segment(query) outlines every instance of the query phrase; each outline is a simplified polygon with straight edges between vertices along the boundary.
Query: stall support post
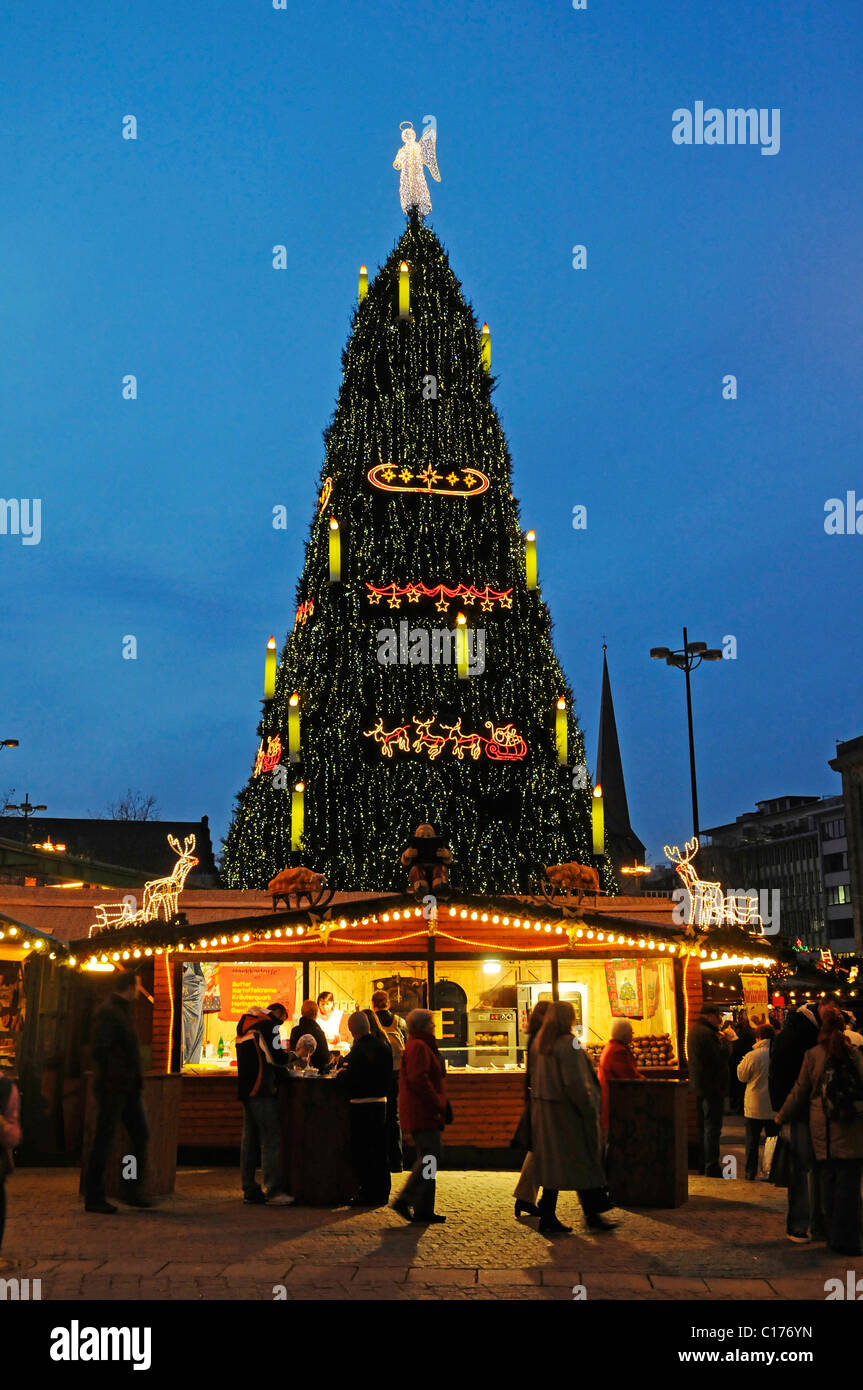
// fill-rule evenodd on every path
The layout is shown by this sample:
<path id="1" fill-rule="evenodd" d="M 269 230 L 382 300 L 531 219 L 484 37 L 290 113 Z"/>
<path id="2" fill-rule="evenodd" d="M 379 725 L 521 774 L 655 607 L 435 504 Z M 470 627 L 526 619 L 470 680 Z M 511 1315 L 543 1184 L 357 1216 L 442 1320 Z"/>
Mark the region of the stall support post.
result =
<path id="1" fill-rule="evenodd" d="M 302 964 L 302 1000 L 310 999 L 310 963 L 308 959 L 303 959 Z"/>
<path id="2" fill-rule="evenodd" d="M 183 989 L 183 962 L 175 959 L 171 964 L 173 975 L 173 991 L 174 1005 L 170 1055 L 170 1074 L 180 1073 L 182 1069 L 182 1059 L 183 1023 L 182 1011 Z"/>
<path id="3" fill-rule="evenodd" d="M 430 933 L 428 939 L 427 964 L 427 976 L 428 998 L 427 1006 L 430 1011 L 433 1011 L 435 1007 L 435 939 L 434 935 Z"/>
<path id="4" fill-rule="evenodd" d="M 550 971 L 552 994 L 552 998 L 555 1003 L 559 1000 L 559 962 L 556 957 L 551 959 L 550 964 Z"/>

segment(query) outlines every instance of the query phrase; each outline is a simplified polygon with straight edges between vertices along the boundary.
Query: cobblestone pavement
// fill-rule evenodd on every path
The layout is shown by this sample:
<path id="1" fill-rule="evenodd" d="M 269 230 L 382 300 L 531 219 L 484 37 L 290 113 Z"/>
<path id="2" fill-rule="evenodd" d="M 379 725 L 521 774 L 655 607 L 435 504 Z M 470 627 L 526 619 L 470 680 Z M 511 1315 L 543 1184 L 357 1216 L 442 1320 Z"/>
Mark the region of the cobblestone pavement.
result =
<path id="1" fill-rule="evenodd" d="M 690 1199 L 683 1207 L 669 1211 L 625 1210 L 616 1233 L 598 1236 L 585 1233 L 575 1194 L 562 1194 L 559 1214 L 574 1226 L 573 1235 L 549 1241 L 538 1235 L 535 1222 L 514 1220 L 511 1172 L 442 1172 L 437 1206 L 448 1218 L 437 1228 L 407 1225 L 391 1210 L 368 1211 L 246 1207 L 239 1198 L 236 1173 L 226 1168 L 184 1168 L 178 1172 L 176 1193 L 149 1212 L 122 1207 L 113 1218 L 86 1214 L 77 1193 L 77 1171 L 18 1169 L 8 1184 L 9 1218 L 3 1255 L 15 1265 L 3 1274 L 42 1279 L 42 1299 L 274 1299 L 274 1286 L 284 1284 L 289 1299 L 573 1299 L 573 1285 L 584 1284 L 588 1299 L 824 1299 L 824 1281 L 854 1268 L 863 1276 L 863 1260 L 833 1255 L 823 1245 L 795 1246 L 784 1238 L 784 1193 L 767 1184 L 690 1178 Z"/>

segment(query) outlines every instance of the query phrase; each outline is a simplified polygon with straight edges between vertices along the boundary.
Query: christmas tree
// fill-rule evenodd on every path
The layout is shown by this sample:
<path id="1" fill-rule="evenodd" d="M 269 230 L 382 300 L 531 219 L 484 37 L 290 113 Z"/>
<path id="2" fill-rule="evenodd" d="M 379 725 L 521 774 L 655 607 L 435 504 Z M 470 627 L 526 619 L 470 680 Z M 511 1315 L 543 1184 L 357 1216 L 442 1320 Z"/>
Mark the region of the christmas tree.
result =
<path id="1" fill-rule="evenodd" d="M 507 444 L 493 404 L 488 334 L 481 330 L 409 180 L 407 228 L 371 283 L 361 277 L 360 298 L 342 360 L 343 376 L 334 415 L 324 435 L 326 450 L 297 599 L 297 611 L 258 730 L 261 741 L 252 775 L 241 793 L 225 844 L 222 876 L 227 885 L 261 888 L 286 865 L 306 864 L 339 890 L 404 890 L 400 854 L 419 822 L 430 822 L 452 851 L 451 883 L 471 893 L 525 892 L 547 865 L 575 860 L 598 865 L 604 886 L 614 890 L 609 866 L 591 855 L 591 796 L 583 744 L 570 690 L 554 653 L 549 614 L 536 581 L 535 546 L 520 528 Z"/>

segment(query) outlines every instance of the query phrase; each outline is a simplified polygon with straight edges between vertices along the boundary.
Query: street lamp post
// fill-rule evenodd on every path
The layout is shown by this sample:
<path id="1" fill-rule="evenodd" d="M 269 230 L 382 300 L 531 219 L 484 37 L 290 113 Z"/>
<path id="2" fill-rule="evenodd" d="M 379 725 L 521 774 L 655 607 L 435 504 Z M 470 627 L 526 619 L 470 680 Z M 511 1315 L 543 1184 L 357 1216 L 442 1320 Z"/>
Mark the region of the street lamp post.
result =
<path id="1" fill-rule="evenodd" d="M 664 659 L 667 665 L 683 670 L 685 676 L 689 748 L 693 826 L 695 838 L 699 837 L 699 824 L 692 710 L 691 685 L 690 677 L 693 670 L 704 661 L 722 660 L 722 651 L 718 649 L 709 649 L 705 642 L 689 642 L 687 628 L 683 627 L 683 648 L 679 652 L 662 647 L 651 648 L 650 655 L 652 659 Z"/>
<path id="2" fill-rule="evenodd" d="M 6 803 L 5 810 L 19 813 L 24 818 L 25 824 L 25 828 L 29 830 L 29 820 L 33 813 L 47 810 L 47 806 L 43 804 L 31 805 L 28 793 L 22 803 L 18 804 Z"/>

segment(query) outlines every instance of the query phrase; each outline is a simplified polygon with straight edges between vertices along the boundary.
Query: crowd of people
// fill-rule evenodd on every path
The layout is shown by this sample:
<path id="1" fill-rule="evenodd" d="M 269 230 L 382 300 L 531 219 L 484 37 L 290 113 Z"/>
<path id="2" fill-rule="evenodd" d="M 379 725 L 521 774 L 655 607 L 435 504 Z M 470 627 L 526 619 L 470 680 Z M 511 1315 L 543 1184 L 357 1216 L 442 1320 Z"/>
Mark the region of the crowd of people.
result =
<path id="1" fill-rule="evenodd" d="M 296 1081 L 326 1076 L 348 1104 L 354 1207 L 380 1207 L 390 1202 L 392 1175 L 403 1169 L 402 1134 L 411 1136 L 416 1159 L 391 1208 L 406 1220 L 428 1224 L 447 1220 L 435 1208 L 443 1132 L 453 1117 L 431 1011 L 415 1008 L 404 1021 L 391 1010 L 388 994 L 375 991 L 370 1005 L 343 1020 L 330 993 L 302 1002 L 299 1021 L 286 1038 L 287 1010 L 282 1002 L 251 1008 L 237 1022 L 237 1082 L 243 1113 L 241 1184 L 245 1204 L 287 1206 L 295 1197 L 285 1189 L 278 1087 L 289 1073 Z M 734 1079 L 738 1083 L 745 1124 L 744 1180 L 757 1180 L 762 1136 L 776 1169 L 783 1145 L 787 1166 L 787 1236 L 794 1243 L 823 1240 L 837 1253 L 863 1254 L 863 1039 L 836 1000 L 820 1000 L 787 1012 L 781 1032 L 768 1023 L 755 1030 L 724 1023 L 718 1006 L 706 1004 L 688 1032 L 687 1053 L 698 1124 L 699 1172 L 709 1178 L 734 1177 L 737 1169 L 721 1156 L 722 1129 Z M 577 1037 L 573 1005 L 567 1001 L 538 1001 L 528 1022 L 524 1109 L 513 1144 L 526 1153 L 515 1191 L 515 1218 L 538 1218 L 538 1231 L 549 1238 L 571 1232 L 556 1216 L 559 1192 L 576 1191 L 589 1232 L 612 1232 L 618 1224 L 605 1216 L 613 1206 L 606 1180 L 612 1081 L 644 1079 L 635 1062 L 630 1021 L 618 1018 L 596 1068 Z M 118 1210 L 105 1194 L 106 1165 L 119 1122 L 128 1132 L 134 1161 L 123 1185 L 123 1200 L 133 1206 L 150 1207 L 146 1181 L 148 1123 L 142 1099 L 143 1077 L 133 1012 L 138 976 L 121 971 L 95 1019 L 92 1050 L 96 1121 L 84 1178 L 85 1210 L 108 1215 Z M 20 1135 L 17 1088 L 0 1076 L 0 1243 L 5 1215 L 5 1182 Z M 351 1046 L 342 1052 L 345 1025 Z"/>
<path id="2" fill-rule="evenodd" d="M 855 1019 L 834 1000 L 824 998 L 787 1011 L 781 1031 L 766 1023 L 746 1037 L 746 1028 L 723 1024 L 720 1008 L 706 1004 L 690 1030 L 688 1044 L 690 1083 L 695 1094 L 701 1174 L 714 1179 L 731 1175 L 720 1156 L 723 1119 L 734 1076 L 742 1086 L 745 1139 L 744 1180 L 757 1180 L 762 1131 L 771 1156 L 770 1172 L 763 1174 L 788 1187 L 786 1235 L 793 1243 L 824 1242 L 835 1252 L 851 1255 L 863 1254 L 863 1204 L 861 1198 L 863 1159 L 863 1037 L 855 1031 Z"/>

